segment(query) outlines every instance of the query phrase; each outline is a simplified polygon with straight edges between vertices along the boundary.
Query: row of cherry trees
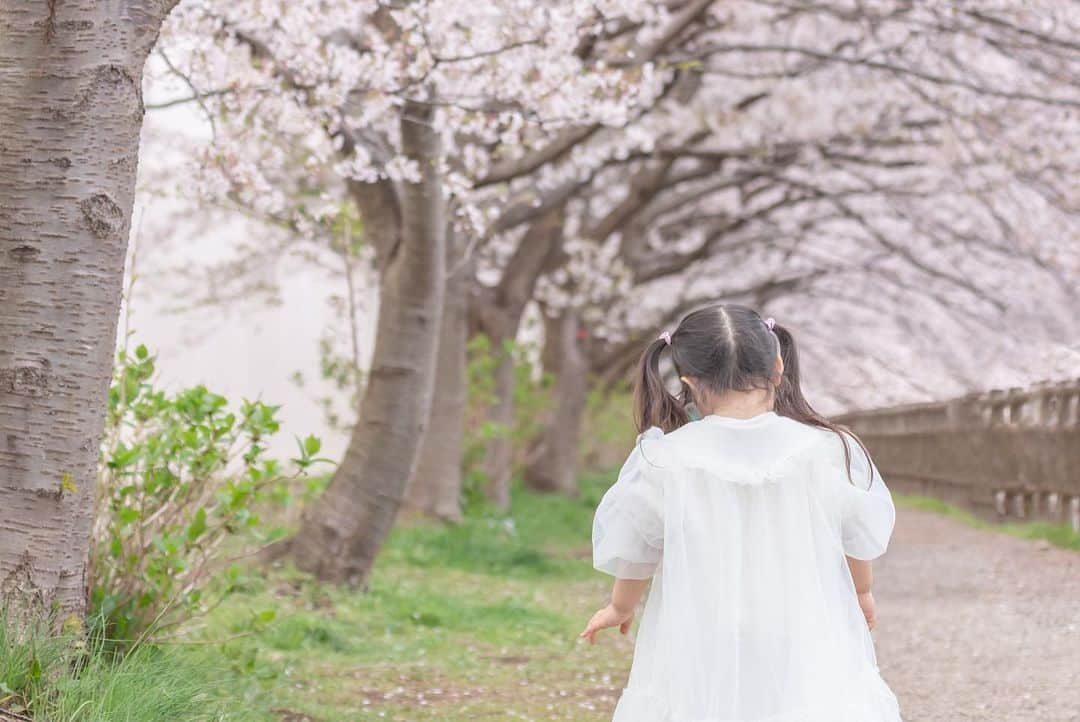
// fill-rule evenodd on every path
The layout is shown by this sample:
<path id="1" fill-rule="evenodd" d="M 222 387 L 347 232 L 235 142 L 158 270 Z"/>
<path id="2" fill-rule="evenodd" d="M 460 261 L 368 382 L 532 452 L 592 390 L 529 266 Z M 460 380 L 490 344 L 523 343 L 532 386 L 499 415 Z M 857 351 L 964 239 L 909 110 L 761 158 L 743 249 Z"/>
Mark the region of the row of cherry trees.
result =
<path id="1" fill-rule="evenodd" d="M 379 279 L 379 315 L 374 357 L 349 449 L 325 496 L 309 510 L 289 549 L 300 564 L 330 580 L 362 581 L 403 500 L 437 517 L 457 516 L 467 337 L 484 332 L 498 349 L 516 337 L 528 307 L 544 314 L 544 367 L 556 377 L 546 433 L 524 475 L 536 487 L 573 492 L 586 389 L 622 380 L 648 334 L 704 301 L 729 298 L 765 309 L 801 330 L 820 382 L 835 403 L 874 403 L 993 383 L 995 376 L 1039 367 L 1031 343 L 1076 331 L 1069 309 L 1078 277 L 1075 170 L 1080 48 L 1073 40 L 1080 16 L 1061 3 L 1001 1 L 971 6 L 933 2 L 711 2 L 707 0 L 601 0 L 543 5 L 505 0 L 473 7 L 454 2 L 198 1 L 184 3 L 167 27 L 162 52 L 210 121 L 215 137 L 202 156 L 203 190 L 315 243 L 331 243 L 342 203 L 356 207 Z M 512 459 L 508 440 L 494 439 L 483 462 L 495 501 L 507 504 Z M 506 353 L 497 367 L 492 422 L 513 423 L 513 359 Z M 921 388 L 915 367 L 946 379 L 946 387 Z"/>

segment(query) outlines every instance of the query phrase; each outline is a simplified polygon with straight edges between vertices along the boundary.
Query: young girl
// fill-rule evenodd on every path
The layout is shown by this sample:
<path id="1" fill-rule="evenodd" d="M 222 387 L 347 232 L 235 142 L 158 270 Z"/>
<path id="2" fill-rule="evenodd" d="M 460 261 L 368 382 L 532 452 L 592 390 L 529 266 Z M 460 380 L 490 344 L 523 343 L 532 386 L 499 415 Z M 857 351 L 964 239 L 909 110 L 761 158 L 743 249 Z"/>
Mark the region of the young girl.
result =
<path id="1" fill-rule="evenodd" d="M 640 625 L 630 677 L 617 706 L 613 722 L 899 722 L 898 701 L 878 673 L 870 630 L 876 621 L 870 561 L 884 553 L 896 518 L 891 496 L 861 442 L 815 413 L 801 393 L 795 340 L 785 328 L 740 305 L 715 305 L 690 313 L 672 333 L 664 333 L 643 352 L 635 396 L 639 439 L 614 484 L 599 503 L 593 527 L 594 566 L 616 577 L 610 603 L 594 615 L 581 635 L 594 643 L 598 631 L 612 626 L 627 634 L 637 604 L 651 580 L 651 589 Z M 667 353 L 683 385 L 680 399 L 664 387 L 658 364 Z M 690 421 L 686 407 L 692 401 L 701 419 Z"/>

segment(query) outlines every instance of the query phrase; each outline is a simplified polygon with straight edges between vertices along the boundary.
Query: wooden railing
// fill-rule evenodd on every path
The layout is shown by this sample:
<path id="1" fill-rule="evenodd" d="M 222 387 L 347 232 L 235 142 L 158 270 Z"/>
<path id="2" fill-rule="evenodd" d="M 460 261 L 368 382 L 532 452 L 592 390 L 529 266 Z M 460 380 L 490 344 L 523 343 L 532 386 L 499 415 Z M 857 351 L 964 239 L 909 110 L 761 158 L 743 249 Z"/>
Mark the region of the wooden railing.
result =
<path id="1" fill-rule="evenodd" d="M 890 487 L 904 492 L 928 495 L 968 508 L 986 518 L 1041 519 L 1059 523 L 1067 522 L 1080 532 L 1080 379 L 1071 382 L 974 394 L 946 401 L 855 412 L 836 417 L 862 438 Z"/>

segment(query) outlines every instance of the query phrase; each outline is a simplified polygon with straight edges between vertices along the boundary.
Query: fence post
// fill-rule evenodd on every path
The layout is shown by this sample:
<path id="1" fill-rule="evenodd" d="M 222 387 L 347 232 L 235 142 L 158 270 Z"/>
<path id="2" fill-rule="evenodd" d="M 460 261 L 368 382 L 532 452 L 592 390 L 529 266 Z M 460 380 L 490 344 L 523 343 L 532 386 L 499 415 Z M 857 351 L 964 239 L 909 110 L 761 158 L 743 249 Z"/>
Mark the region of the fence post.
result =
<path id="1" fill-rule="evenodd" d="M 1046 502 L 1046 513 L 1049 520 L 1056 523 L 1061 520 L 1061 498 L 1059 492 L 1051 492 L 1047 495 Z"/>
<path id="2" fill-rule="evenodd" d="M 1025 493 L 1022 491 L 1015 491 L 1012 496 L 1012 511 L 1014 516 L 1019 519 L 1025 519 L 1026 515 L 1025 502 Z"/>
<path id="3" fill-rule="evenodd" d="M 994 495 L 994 499 L 995 511 L 999 517 L 1004 517 L 1007 513 L 1007 494 L 1005 490 L 997 490 Z"/>

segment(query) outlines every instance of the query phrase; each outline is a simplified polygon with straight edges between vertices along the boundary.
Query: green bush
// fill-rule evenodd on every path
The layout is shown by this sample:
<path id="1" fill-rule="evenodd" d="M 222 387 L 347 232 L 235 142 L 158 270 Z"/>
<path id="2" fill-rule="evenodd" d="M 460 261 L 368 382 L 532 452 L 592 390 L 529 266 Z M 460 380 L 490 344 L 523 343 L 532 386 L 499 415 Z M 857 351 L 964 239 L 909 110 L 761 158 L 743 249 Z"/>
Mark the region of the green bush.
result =
<path id="1" fill-rule="evenodd" d="M 629 383 L 623 381 L 610 388 L 594 387 L 588 392 L 580 451 L 584 469 L 606 471 L 619 466 L 632 448 L 637 434 L 633 418 L 633 392 Z"/>
<path id="2" fill-rule="evenodd" d="M 170 394 L 153 386 L 154 359 L 142 345 L 133 354 L 119 353 L 110 393 L 100 469 L 90 571 L 92 612 L 103 620 L 103 633 L 110 638 L 128 642 L 177 625 L 208 604 L 209 580 L 213 574 L 223 581 L 213 589 L 218 594 L 227 594 L 229 585 L 240 581 L 240 570 L 220 558 L 223 547 L 236 552 L 269 541 L 268 525 L 263 523 L 260 512 L 287 504 L 297 487 L 310 483 L 305 473 L 316 462 L 321 442 L 312 436 L 298 441 L 299 450 L 289 469 L 266 455 L 266 441 L 279 430 L 276 406 L 244 400 L 234 413 L 224 397 L 200 386 Z"/>
<path id="3" fill-rule="evenodd" d="M 523 466 L 530 449 L 543 429 L 544 412 L 550 401 L 551 375 L 541 371 L 533 361 L 528 347 L 515 341 L 506 341 L 497 349 L 486 335 L 479 334 L 470 339 L 467 348 L 467 405 L 462 460 L 464 476 L 463 505 L 466 512 L 475 511 L 486 505 L 488 480 L 480 468 L 487 447 L 494 439 L 509 439 L 513 447 L 513 457 L 517 468 Z M 513 359 L 514 369 L 513 401 L 514 405 L 514 423 L 509 426 L 490 421 L 489 409 L 498 401 L 496 383 L 497 369 L 508 354 Z"/>

